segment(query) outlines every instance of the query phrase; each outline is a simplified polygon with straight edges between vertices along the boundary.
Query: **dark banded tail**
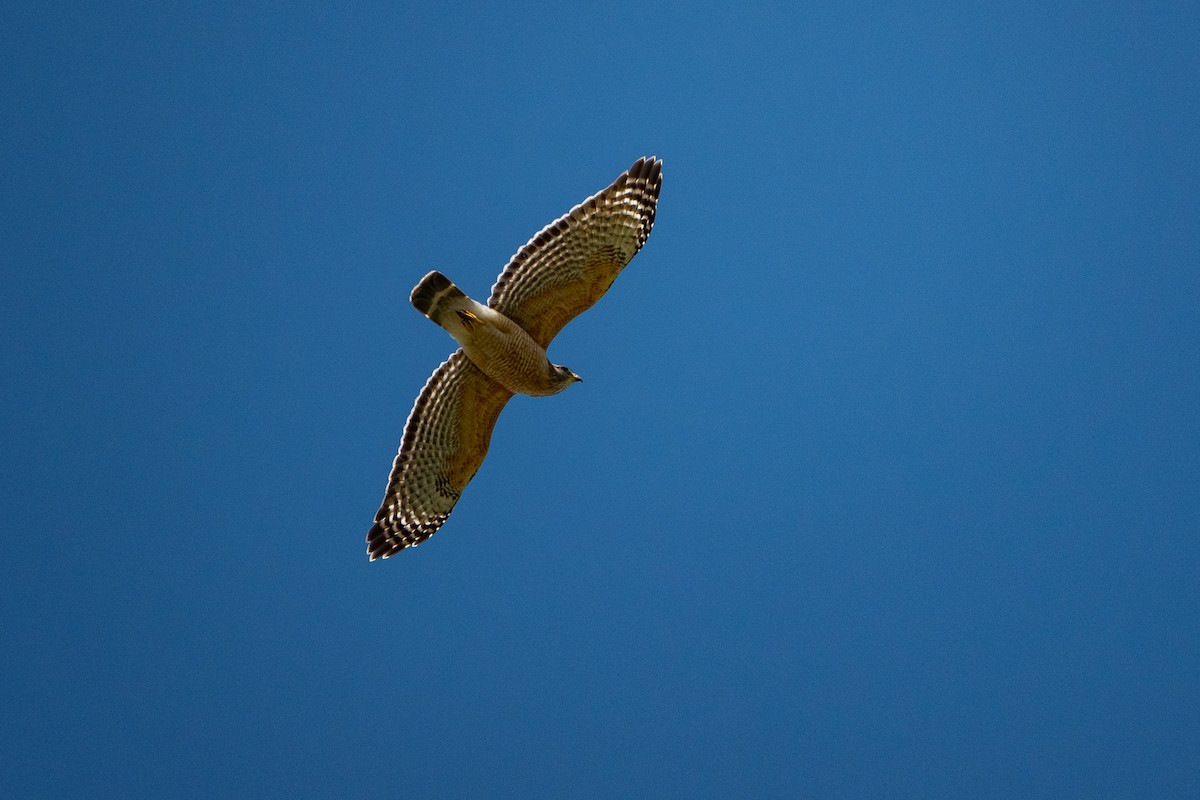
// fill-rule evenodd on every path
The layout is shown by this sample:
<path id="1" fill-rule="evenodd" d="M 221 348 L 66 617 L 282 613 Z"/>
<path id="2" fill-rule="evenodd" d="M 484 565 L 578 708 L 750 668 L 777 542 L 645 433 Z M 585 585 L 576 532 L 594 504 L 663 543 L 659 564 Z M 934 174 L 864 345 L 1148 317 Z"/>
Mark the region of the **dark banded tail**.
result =
<path id="1" fill-rule="evenodd" d="M 412 292 L 410 299 L 413 306 L 424 315 L 440 325 L 441 314 L 460 308 L 467 299 L 466 295 L 439 271 L 430 271 L 417 285 Z"/>

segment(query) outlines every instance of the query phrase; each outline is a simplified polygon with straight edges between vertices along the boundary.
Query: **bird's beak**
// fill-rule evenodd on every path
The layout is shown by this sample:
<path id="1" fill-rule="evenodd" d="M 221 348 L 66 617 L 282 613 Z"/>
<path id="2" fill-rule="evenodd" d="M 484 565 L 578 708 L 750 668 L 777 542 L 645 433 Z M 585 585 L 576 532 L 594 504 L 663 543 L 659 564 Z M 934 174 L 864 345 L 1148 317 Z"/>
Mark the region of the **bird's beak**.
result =
<path id="1" fill-rule="evenodd" d="M 583 382 L 583 379 L 578 375 L 572 372 L 573 373 L 571 373 L 576 383 L 577 382 Z"/>

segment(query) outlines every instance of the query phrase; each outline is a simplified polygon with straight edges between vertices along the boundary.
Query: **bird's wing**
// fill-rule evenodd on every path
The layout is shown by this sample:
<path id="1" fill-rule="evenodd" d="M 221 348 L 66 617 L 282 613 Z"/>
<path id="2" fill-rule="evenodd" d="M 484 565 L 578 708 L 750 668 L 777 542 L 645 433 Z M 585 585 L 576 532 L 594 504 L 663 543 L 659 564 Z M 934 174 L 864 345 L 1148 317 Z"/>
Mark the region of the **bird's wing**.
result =
<path id="1" fill-rule="evenodd" d="M 463 490 L 475 474 L 485 457 L 496 420 L 512 394 L 483 373 L 460 349 L 438 367 L 422 389 L 407 420 L 398 453 L 394 461 L 385 497 L 367 537 L 369 559 L 386 558 L 409 546 L 415 546 L 429 538 L 446 520 Z"/>
<path id="2" fill-rule="evenodd" d="M 494 285 L 487 304 L 517 322 L 544 348 L 572 318 L 593 306 L 647 240 L 652 227 L 661 184 L 661 159 L 641 158 L 607 188 L 588 199 L 538 233 L 513 256 Z"/>

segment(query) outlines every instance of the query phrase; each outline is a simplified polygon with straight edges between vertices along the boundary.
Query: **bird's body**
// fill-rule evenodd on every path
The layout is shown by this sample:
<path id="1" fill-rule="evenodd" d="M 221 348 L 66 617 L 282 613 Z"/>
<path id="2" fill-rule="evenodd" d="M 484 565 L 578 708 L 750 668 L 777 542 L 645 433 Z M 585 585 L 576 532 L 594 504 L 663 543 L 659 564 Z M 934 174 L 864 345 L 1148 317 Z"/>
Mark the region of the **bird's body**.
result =
<path id="1" fill-rule="evenodd" d="M 641 158 L 609 186 L 542 230 L 514 255 L 497 280 L 486 305 L 473 300 L 439 272 L 429 272 L 412 291 L 411 302 L 419 311 L 448 331 L 461 347 L 431 375 L 410 413 L 382 505 L 367 536 L 369 558 L 386 558 L 406 547 L 418 545 L 439 529 L 484 459 L 496 419 L 512 394 L 553 395 L 581 379 L 567 368 L 550 362 L 545 349 L 563 325 L 596 303 L 645 242 L 652 227 L 661 184 L 661 160 Z"/>
<path id="2" fill-rule="evenodd" d="M 470 298 L 438 271 L 426 275 L 413 291 L 411 299 L 414 307 L 451 334 L 471 361 L 487 375 L 512 393 L 539 396 L 556 394 L 579 379 L 568 370 L 565 375 L 549 362 L 545 348 L 537 343 L 524 329 L 503 314 Z"/>

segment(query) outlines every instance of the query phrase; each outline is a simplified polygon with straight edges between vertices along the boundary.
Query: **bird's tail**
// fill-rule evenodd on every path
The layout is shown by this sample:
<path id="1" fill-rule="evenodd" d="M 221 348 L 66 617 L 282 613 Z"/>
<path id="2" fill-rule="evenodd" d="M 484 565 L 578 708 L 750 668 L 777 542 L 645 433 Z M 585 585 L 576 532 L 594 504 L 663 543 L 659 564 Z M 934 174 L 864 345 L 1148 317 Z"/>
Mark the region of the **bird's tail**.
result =
<path id="1" fill-rule="evenodd" d="M 475 303 L 446 277 L 438 271 L 431 271 L 421 280 L 413 290 L 410 299 L 413 306 L 424 315 L 442 327 L 449 329 L 448 323 L 452 323 L 454 313 L 460 310 L 468 310 L 474 307 Z"/>

